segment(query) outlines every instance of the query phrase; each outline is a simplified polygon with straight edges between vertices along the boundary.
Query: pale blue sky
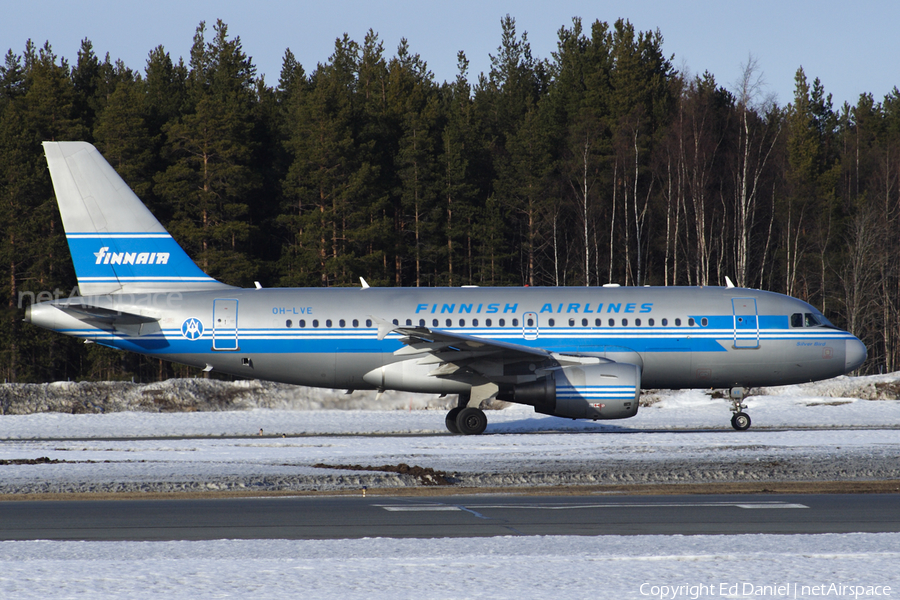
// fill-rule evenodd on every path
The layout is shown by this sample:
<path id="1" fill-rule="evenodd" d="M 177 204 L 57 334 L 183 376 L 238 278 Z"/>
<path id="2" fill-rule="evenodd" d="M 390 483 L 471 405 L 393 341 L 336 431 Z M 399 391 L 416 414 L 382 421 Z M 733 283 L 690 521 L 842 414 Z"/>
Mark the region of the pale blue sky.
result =
<path id="1" fill-rule="evenodd" d="M 558 29 L 580 15 L 586 26 L 598 19 L 612 23 L 621 16 L 628 19 L 640 30 L 659 29 L 664 37 L 664 50 L 678 69 L 698 73 L 709 70 L 719 82 L 731 88 L 750 52 L 755 55 L 769 88 L 782 106 L 792 100 L 794 74 L 801 64 L 810 80 L 819 76 L 837 108 L 845 101 L 855 103 L 860 93 L 871 92 L 878 101 L 900 83 L 900 2 L 889 0 L 878 2 L 763 0 L 745 2 L 713 1 L 572 0 L 511 2 L 458 0 L 450 2 L 359 0 L 306 1 L 228 0 L 171 1 L 102 0 L 75 2 L 68 0 L 0 0 L 0 50 L 21 53 L 28 37 L 40 45 L 48 39 L 57 53 L 73 62 L 82 38 L 90 38 L 98 55 L 122 59 L 129 67 L 143 71 L 149 51 L 161 43 L 173 57 L 188 56 L 195 27 L 204 19 L 210 27 L 218 17 L 228 24 L 230 36 L 240 36 L 245 49 L 269 84 L 276 84 L 285 48 L 289 46 L 308 73 L 332 54 L 335 39 L 345 32 L 360 43 L 369 27 L 379 33 L 387 55 L 392 56 L 401 37 L 407 37 L 411 50 L 421 55 L 440 82 L 456 77 L 456 52 L 463 49 L 470 61 L 470 82 L 489 69 L 489 56 L 500 44 L 500 20 L 507 12 L 516 18 L 518 32 L 527 31 L 534 56 L 544 59 L 555 50 Z"/>

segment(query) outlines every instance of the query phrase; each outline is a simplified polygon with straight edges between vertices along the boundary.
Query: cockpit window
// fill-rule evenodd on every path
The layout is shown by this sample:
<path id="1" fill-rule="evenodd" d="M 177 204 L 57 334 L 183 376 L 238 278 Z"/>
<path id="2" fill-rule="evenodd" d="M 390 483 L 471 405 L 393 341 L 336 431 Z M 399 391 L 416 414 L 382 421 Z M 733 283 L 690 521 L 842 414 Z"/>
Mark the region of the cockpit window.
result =
<path id="1" fill-rule="evenodd" d="M 830 322 L 824 315 L 820 314 L 816 314 L 815 316 L 819 324 L 819 325 L 827 327 L 834 329 L 839 329 L 835 325 Z"/>
<path id="2" fill-rule="evenodd" d="M 836 328 L 824 315 L 817 313 L 793 313 L 790 318 L 790 325 L 795 328 L 825 326 L 825 327 Z"/>

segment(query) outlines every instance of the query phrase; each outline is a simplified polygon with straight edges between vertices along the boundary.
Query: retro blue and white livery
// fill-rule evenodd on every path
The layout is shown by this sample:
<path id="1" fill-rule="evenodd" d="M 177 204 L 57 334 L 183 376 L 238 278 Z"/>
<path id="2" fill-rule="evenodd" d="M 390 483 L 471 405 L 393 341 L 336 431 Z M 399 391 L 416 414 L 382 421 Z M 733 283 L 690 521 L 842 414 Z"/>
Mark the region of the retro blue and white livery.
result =
<path id="1" fill-rule="evenodd" d="M 242 289 L 222 284 L 203 273 L 94 148 L 85 142 L 44 142 L 44 147 L 77 275 L 80 296 L 35 303 L 26 310 L 27 322 L 102 345 L 244 377 L 347 390 L 394 390 L 459 395 L 458 406 L 447 413 L 446 426 L 453 433 L 481 434 L 488 423 L 481 402 L 492 399 L 530 405 L 540 413 L 575 419 L 621 419 L 637 414 L 641 388 L 730 388 L 734 428 L 741 430 L 751 426 L 742 397 L 746 388 L 806 382 L 834 377 L 857 369 L 866 360 L 866 348 L 856 337 L 833 326 L 820 312 L 805 302 L 780 294 L 732 287 L 428 288 L 358 288 Z"/>

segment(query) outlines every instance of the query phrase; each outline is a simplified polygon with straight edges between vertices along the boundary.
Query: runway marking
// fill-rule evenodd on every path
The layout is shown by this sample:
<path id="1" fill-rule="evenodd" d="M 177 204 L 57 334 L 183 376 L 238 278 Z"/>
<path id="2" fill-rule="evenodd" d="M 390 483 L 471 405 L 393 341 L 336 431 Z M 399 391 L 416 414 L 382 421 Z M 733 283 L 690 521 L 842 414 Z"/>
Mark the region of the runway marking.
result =
<path id="1" fill-rule="evenodd" d="M 457 505 L 430 504 L 426 505 L 374 505 L 390 512 L 448 512 L 453 511 L 462 512 L 466 512 L 480 519 L 490 520 L 491 518 L 487 517 L 472 509 L 465 506 Z"/>
<path id="2" fill-rule="evenodd" d="M 429 512 L 462 511 L 469 512 L 481 518 L 486 518 L 475 510 L 490 509 L 549 510 L 603 509 L 608 508 L 658 508 L 681 507 L 733 507 L 750 510 L 757 509 L 806 509 L 810 507 L 802 504 L 772 501 L 768 502 L 745 503 L 737 502 L 690 502 L 668 503 L 608 503 L 586 504 L 556 505 L 522 504 L 501 504 L 458 506 L 450 505 L 374 505 L 391 512 Z"/>
<path id="3" fill-rule="evenodd" d="M 809 508 L 808 506 L 800 504 L 785 503 L 783 504 L 759 503 L 743 503 L 735 505 L 738 507 L 744 509 L 782 509 L 805 508 Z"/>
<path id="4" fill-rule="evenodd" d="M 423 505 L 411 506 L 405 505 L 401 506 L 387 505 L 375 505 L 389 512 L 432 512 L 455 511 L 462 511 L 461 507 L 446 505 Z"/>

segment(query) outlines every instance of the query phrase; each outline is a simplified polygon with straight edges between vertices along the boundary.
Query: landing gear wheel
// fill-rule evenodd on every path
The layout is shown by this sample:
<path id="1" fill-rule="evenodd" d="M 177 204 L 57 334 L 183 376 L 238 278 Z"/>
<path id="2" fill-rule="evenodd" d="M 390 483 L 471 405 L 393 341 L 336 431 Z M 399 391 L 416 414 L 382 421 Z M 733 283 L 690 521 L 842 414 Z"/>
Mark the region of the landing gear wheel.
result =
<path id="1" fill-rule="evenodd" d="M 732 415 L 731 423 L 734 429 L 740 431 L 748 430 L 751 425 L 751 421 L 750 416 L 743 412 L 739 412 Z"/>
<path id="2" fill-rule="evenodd" d="M 458 426 L 457 428 L 456 420 L 459 413 L 461 412 L 462 408 L 457 407 L 450 410 L 447 414 L 445 418 L 445 424 L 447 428 L 451 433 L 458 434 L 460 433 Z"/>
<path id="3" fill-rule="evenodd" d="M 487 419 L 485 414 L 481 409 L 470 407 L 461 409 L 456 418 L 456 426 L 460 434 L 469 435 L 479 435 L 485 431 L 487 424 Z"/>

